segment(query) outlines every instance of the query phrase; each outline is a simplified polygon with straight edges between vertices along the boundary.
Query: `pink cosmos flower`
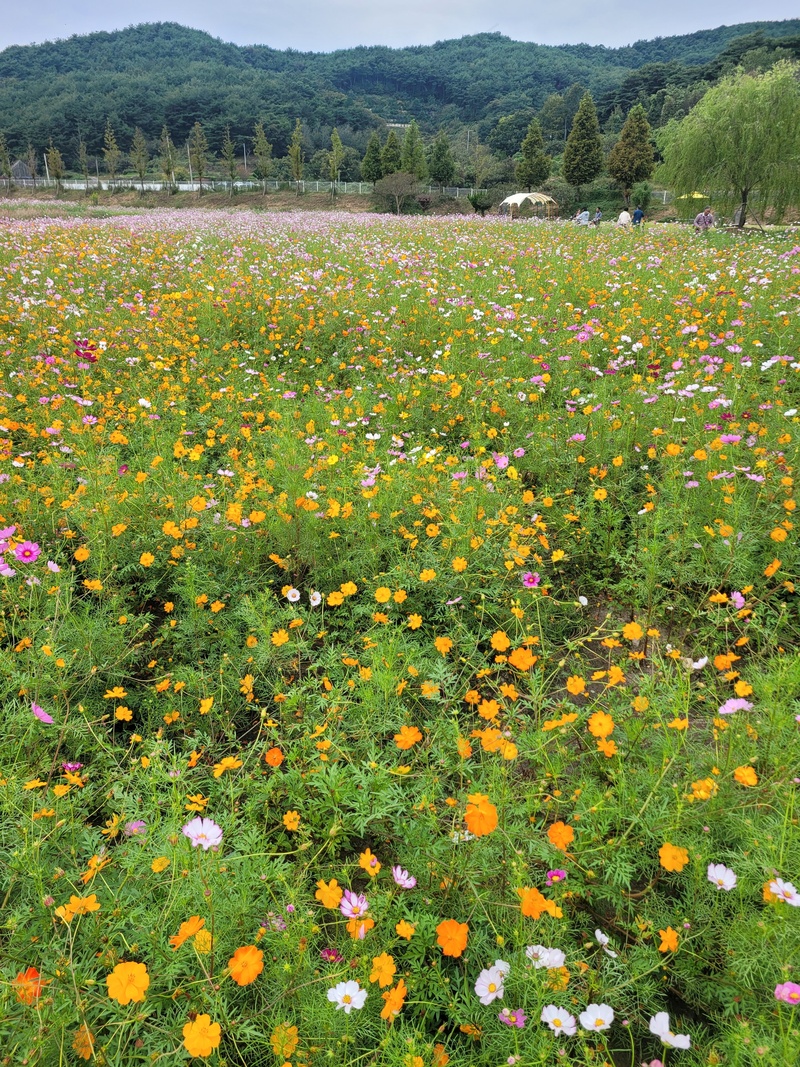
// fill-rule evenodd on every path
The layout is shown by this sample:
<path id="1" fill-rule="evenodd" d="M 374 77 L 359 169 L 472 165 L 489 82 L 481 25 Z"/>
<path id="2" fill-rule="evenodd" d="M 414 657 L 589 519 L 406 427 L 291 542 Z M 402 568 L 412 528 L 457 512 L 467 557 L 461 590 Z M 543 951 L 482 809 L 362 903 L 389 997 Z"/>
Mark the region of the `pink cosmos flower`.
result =
<path id="1" fill-rule="evenodd" d="M 417 883 L 416 877 L 410 875 L 408 871 L 404 869 L 399 865 L 392 866 L 392 875 L 395 882 L 399 887 L 406 889 L 413 889 Z"/>
<path id="2" fill-rule="evenodd" d="M 732 714 L 738 711 L 748 711 L 752 710 L 753 704 L 742 698 L 730 698 L 718 708 L 718 714 L 723 715 L 727 715 Z"/>
<path id="3" fill-rule="evenodd" d="M 567 875 L 567 871 L 560 869 L 549 870 L 547 874 L 546 886 L 550 887 L 554 884 L 559 883 L 566 879 Z"/>
<path id="4" fill-rule="evenodd" d="M 800 907 L 800 895 L 792 883 L 786 882 L 779 878 L 769 882 L 769 891 L 783 902 L 795 907 Z"/>
<path id="5" fill-rule="evenodd" d="M 203 850 L 216 849 L 220 846 L 223 836 L 223 832 L 220 826 L 210 819 L 198 816 L 182 827 L 182 833 L 188 837 L 193 847 L 202 846 Z"/>
<path id="6" fill-rule="evenodd" d="M 345 890 L 339 906 L 341 912 L 344 917 L 349 919 L 353 918 L 357 919 L 363 917 L 369 908 L 369 904 L 367 898 L 363 894 L 355 893 L 350 890 Z"/>
<path id="7" fill-rule="evenodd" d="M 786 982 L 776 986 L 774 993 L 776 999 L 796 1007 L 800 1002 L 800 985 L 793 982 Z"/>
<path id="8" fill-rule="evenodd" d="M 525 572 L 522 576 L 522 583 L 525 588 L 534 588 L 538 587 L 541 581 L 541 578 L 538 572 Z"/>
<path id="9" fill-rule="evenodd" d="M 31 707 L 32 712 L 37 719 L 46 724 L 53 724 L 54 720 L 41 706 L 34 702 L 32 702 Z"/>
<path id="10" fill-rule="evenodd" d="M 518 1028 L 523 1028 L 527 1018 L 522 1009 L 518 1009 L 512 1010 L 504 1007 L 498 1014 L 498 1020 L 506 1025 Z"/>
<path id="11" fill-rule="evenodd" d="M 734 871 L 721 864 L 708 864 L 707 873 L 708 880 L 722 890 L 731 891 L 737 885 L 737 877 Z"/>

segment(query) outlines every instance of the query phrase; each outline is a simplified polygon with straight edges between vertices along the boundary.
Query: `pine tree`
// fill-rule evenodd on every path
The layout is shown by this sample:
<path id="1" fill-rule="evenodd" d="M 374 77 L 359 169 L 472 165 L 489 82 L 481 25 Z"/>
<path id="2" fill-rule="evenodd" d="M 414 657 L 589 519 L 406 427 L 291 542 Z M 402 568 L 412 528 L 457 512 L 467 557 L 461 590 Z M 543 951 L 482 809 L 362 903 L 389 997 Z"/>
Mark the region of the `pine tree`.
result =
<path id="1" fill-rule="evenodd" d="M 203 180 L 208 168 L 209 161 L 208 143 L 200 121 L 196 121 L 190 134 L 188 147 L 190 160 L 194 175 L 199 183 L 200 187 L 199 191 L 201 196 L 203 191 Z"/>
<path id="2" fill-rule="evenodd" d="M 596 110 L 590 93 L 586 92 L 583 96 L 572 124 L 563 156 L 563 175 L 566 181 L 577 188 L 579 195 L 582 186 L 594 180 L 603 170 L 603 155 L 602 142 Z"/>
<path id="3" fill-rule="evenodd" d="M 399 141 L 394 129 L 390 129 L 387 139 L 382 151 L 381 158 L 383 176 L 385 177 L 393 173 L 399 172 L 402 168 L 402 153 Z"/>
<path id="4" fill-rule="evenodd" d="M 63 158 L 59 150 L 53 144 L 52 139 L 46 154 L 49 173 L 56 183 L 56 193 L 59 194 L 62 188 L 61 184 L 64 174 L 64 167 Z"/>
<path id="5" fill-rule="evenodd" d="M 421 135 L 416 120 L 412 120 L 406 132 L 403 144 L 401 160 L 401 171 L 415 175 L 418 180 L 425 180 L 428 175 L 428 170 Z"/>
<path id="6" fill-rule="evenodd" d="M 328 158 L 328 168 L 330 180 L 332 184 L 331 194 L 332 198 L 336 196 L 336 184 L 339 179 L 339 173 L 345 153 L 343 144 L 336 128 L 334 128 L 331 135 L 331 147 Z"/>
<path id="7" fill-rule="evenodd" d="M 112 185 L 115 181 L 122 157 L 122 154 L 118 146 L 113 128 L 109 119 L 107 119 L 104 135 L 104 146 L 103 151 L 105 168 L 109 176 L 109 181 Z"/>
<path id="8" fill-rule="evenodd" d="M 442 188 L 451 185 L 455 179 L 456 167 L 450 143 L 445 132 L 440 130 L 430 150 L 428 167 L 431 180 Z"/>
<path id="9" fill-rule="evenodd" d="M 238 176 L 238 168 L 235 151 L 235 145 L 230 135 L 230 127 L 226 125 L 225 134 L 222 145 L 221 154 L 230 183 L 230 187 L 229 196 L 233 197 L 234 183 Z"/>
<path id="10" fill-rule="evenodd" d="M 174 188 L 175 182 L 175 176 L 174 172 L 176 155 L 174 146 L 168 129 L 165 124 L 162 129 L 159 141 L 159 161 L 162 174 L 166 183 Z"/>
<path id="11" fill-rule="evenodd" d="M 522 143 L 521 148 L 522 159 L 516 165 L 517 183 L 530 192 L 533 186 L 540 186 L 550 174 L 552 160 L 550 156 L 545 153 L 541 127 L 538 120 L 534 119 L 530 124 L 525 138 Z"/>
<path id="12" fill-rule="evenodd" d="M 630 111 L 622 129 L 619 139 L 610 152 L 607 162 L 607 168 L 612 178 L 621 186 L 626 206 L 629 206 L 631 188 L 635 184 L 651 177 L 655 166 L 650 127 L 645 111 L 641 104 L 637 104 Z"/>
<path id="13" fill-rule="evenodd" d="M 266 182 L 272 170 L 272 146 L 266 137 L 263 122 L 259 121 L 254 127 L 253 154 L 256 160 L 256 174 L 263 182 L 262 196 L 266 194 Z"/>
<path id="14" fill-rule="evenodd" d="M 364 181 L 376 183 L 383 175 L 383 168 L 381 156 L 381 144 L 379 135 L 377 131 L 373 130 L 369 140 L 365 154 L 360 166 L 361 174 Z"/>
<path id="15" fill-rule="evenodd" d="M 288 156 L 293 179 L 296 183 L 296 192 L 299 197 L 300 194 L 299 183 L 302 181 L 304 165 L 304 155 L 302 143 L 302 125 L 301 120 L 297 117 L 288 151 Z"/>
<path id="16" fill-rule="evenodd" d="M 138 176 L 140 181 L 140 190 L 144 194 L 144 180 L 150 157 L 149 151 L 144 133 L 138 126 L 135 129 L 129 156 L 131 164 Z"/>

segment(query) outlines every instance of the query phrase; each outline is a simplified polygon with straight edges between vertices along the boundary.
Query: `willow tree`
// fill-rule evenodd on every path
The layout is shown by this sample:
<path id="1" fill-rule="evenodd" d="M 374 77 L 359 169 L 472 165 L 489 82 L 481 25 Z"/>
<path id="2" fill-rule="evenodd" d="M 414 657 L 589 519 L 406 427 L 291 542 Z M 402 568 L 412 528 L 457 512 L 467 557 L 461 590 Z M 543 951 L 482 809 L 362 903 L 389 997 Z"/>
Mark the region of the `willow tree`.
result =
<path id="1" fill-rule="evenodd" d="M 709 193 L 709 199 L 723 210 L 736 208 L 737 225 L 744 226 L 748 210 L 772 210 L 779 220 L 788 207 L 800 204 L 800 65 L 781 61 L 763 75 L 757 76 L 740 71 L 726 78 L 709 90 L 678 126 L 664 147 L 663 179 L 670 184 L 677 196 L 689 194 L 699 187 Z"/>

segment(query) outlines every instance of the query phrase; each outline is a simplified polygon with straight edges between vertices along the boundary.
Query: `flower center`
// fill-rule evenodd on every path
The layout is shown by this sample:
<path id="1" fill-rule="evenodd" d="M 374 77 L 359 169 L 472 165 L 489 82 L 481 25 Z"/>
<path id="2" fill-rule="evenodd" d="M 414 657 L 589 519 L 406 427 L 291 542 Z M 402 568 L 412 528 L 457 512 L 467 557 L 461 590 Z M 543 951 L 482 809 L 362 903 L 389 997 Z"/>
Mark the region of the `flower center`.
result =
<path id="1" fill-rule="evenodd" d="M 345 994 L 343 997 L 343 1003 L 344 1003 L 348 1004 L 352 1002 L 352 998 L 349 994 Z"/>
<path id="2" fill-rule="evenodd" d="M 492 993 L 496 991 L 497 987 L 495 983 L 490 983 L 488 987 L 488 992 Z"/>
<path id="3" fill-rule="evenodd" d="M 553 1025 L 557 1028 L 563 1026 L 562 1022 L 559 1018 L 555 1018 L 553 1021 Z"/>
<path id="4" fill-rule="evenodd" d="M 605 1020 L 603 1018 L 599 1017 L 595 1019 L 595 1026 L 599 1028 L 600 1027 L 604 1024 Z"/>

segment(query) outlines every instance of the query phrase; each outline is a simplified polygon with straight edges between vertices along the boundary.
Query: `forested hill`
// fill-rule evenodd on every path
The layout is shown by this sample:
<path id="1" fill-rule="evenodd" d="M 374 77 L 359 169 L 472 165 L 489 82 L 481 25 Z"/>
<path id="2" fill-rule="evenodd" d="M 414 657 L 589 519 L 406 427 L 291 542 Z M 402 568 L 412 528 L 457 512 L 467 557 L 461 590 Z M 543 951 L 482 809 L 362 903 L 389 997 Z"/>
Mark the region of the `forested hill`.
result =
<path id="1" fill-rule="evenodd" d="M 92 153 L 100 152 L 106 119 L 110 119 L 121 144 L 128 144 L 137 125 L 154 142 L 166 123 L 176 143 L 184 141 L 196 120 L 202 122 L 211 143 L 218 142 L 228 124 L 234 137 L 251 136 L 254 122 L 262 119 L 277 156 L 284 153 L 296 116 L 311 130 L 340 127 L 351 144 L 365 143 L 370 130 L 390 121 L 417 121 L 427 134 L 442 126 L 454 133 L 468 123 L 486 138 L 501 117 L 540 109 L 547 97 L 577 84 L 591 91 L 607 114 L 644 94 L 715 79 L 747 52 L 800 54 L 800 19 L 780 22 L 756 22 L 649 41 L 617 49 L 585 45 L 546 46 L 509 40 L 496 32 L 410 48 L 362 47 L 322 54 L 275 50 L 266 46 L 240 47 L 173 23 L 146 24 L 113 33 L 100 32 L 39 45 L 10 47 L 0 53 L 0 130 L 12 151 L 21 154 L 29 142 L 41 151 L 53 140 L 71 156 L 81 136 Z"/>

